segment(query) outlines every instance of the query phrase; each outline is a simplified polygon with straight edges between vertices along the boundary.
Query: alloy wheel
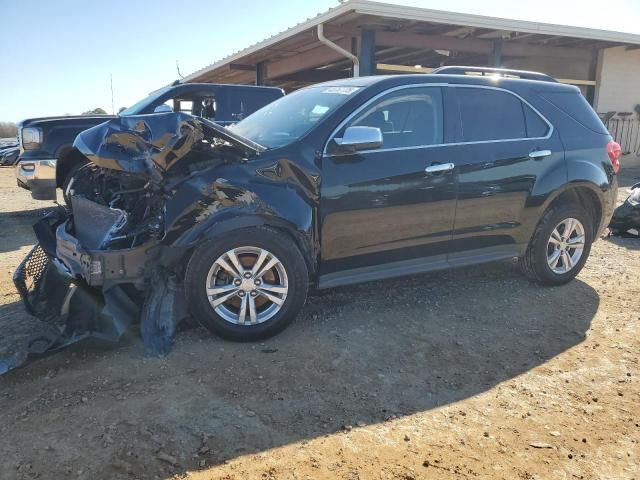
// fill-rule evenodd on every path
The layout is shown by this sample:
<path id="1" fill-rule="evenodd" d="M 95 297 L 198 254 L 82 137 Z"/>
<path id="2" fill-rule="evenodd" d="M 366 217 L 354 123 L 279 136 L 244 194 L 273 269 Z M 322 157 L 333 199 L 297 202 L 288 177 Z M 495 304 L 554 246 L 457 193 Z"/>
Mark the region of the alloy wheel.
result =
<path id="1" fill-rule="evenodd" d="M 270 319 L 282 309 L 288 292 L 288 280 L 286 271 L 281 261 L 270 252 L 261 248 L 248 246 L 235 248 L 224 253 L 214 262 L 208 273 L 206 281 L 206 292 L 210 305 L 219 316 L 228 322 L 238 325 L 253 325 L 262 323 Z"/>
<path id="2" fill-rule="evenodd" d="M 567 218 L 559 223 L 552 232 L 547 244 L 547 261 L 549 266 L 553 272 L 560 275 L 565 274 L 572 270 L 578 263 L 582 257 L 585 245 L 585 231 L 584 227 L 580 221 L 574 218 Z"/>

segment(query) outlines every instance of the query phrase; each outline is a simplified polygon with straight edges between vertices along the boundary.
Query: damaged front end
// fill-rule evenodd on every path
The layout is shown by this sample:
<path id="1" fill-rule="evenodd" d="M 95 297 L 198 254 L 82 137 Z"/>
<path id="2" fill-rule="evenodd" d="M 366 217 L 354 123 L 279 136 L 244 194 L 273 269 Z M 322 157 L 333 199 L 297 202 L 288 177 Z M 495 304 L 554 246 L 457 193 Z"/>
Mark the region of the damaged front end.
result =
<path id="1" fill-rule="evenodd" d="M 71 199 L 71 210 L 60 207 L 33 226 L 38 242 L 14 273 L 14 282 L 28 311 L 45 323 L 44 331 L 28 341 L 28 354 L 42 354 L 62 348 L 87 337 L 116 341 L 135 323 L 139 321 L 146 351 L 153 355 L 166 355 L 171 347 L 171 339 L 177 325 L 187 314 L 181 284 L 176 275 L 181 252 L 164 243 L 166 206 L 178 184 L 193 177 L 197 170 L 219 166 L 259 152 L 259 146 L 233 138 L 233 134 L 208 121 L 182 113 L 171 113 L 117 118 L 81 133 L 73 144 L 90 162 L 77 173 L 67 192 Z M 0 374 L 18 366 L 24 354 L 0 361 Z"/>

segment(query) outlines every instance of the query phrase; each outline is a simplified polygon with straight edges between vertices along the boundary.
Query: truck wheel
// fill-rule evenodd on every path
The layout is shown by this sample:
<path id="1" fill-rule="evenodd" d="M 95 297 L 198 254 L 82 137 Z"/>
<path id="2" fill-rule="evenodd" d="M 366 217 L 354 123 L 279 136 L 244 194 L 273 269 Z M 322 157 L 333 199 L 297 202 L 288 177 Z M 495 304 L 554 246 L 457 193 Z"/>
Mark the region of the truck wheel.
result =
<path id="1" fill-rule="evenodd" d="M 531 279 L 545 285 L 560 285 L 569 282 L 581 271 L 589 255 L 594 235 L 594 230 L 591 219 L 583 207 L 570 204 L 551 208 L 545 214 L 536 229 L 525 254 L 520 260 L 520 265 L 524 274 Z"/>
<path id="2" fill-rule="evenodd" d="M 185 276 L 185 290 L 192 314 L 208 329 L 226 339 L 237 341 L 255 341 L 275 335 L 289 325 L 298 314 L 306 299 L 308 287 L 308 272 L 305 261 L 294 242 L 286 236 L 274 230 L 263 227 L 235 230 L 218 239 L 211 240 L 195 250 L 188 264 Z"/>
<path id="3" fill-rule="evenodd" d="M 72 166 L 68 172 L 64 180 L 62 185 L 63 197 L 66 205 L 71 209 L 71 193 L 73 189 L 74 178 L 78 171 L 90 162 L 85 161 L 81 161 Z"/>

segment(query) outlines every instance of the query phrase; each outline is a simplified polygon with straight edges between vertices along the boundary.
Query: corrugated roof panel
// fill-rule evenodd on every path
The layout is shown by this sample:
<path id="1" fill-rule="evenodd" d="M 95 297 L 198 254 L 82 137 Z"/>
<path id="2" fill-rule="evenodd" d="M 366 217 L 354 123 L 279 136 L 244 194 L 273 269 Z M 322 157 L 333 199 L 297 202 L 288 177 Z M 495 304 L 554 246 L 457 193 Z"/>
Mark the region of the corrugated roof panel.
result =
<path id="1" fill-rule="evenodd" d="M 192 81 L 227 64 L 237 62 L 246 57 L 256 54 L 256 62 L 266 59 L 281 58 L 287 56 L 286 52 L 278 53 L 264 50 L 282 45 L 285 51 L 287 43 L 292 50 L 295 44 L 301 44 L 293 38 L 321 23 L 331 22 L 335 24 L 349 23 L 363 17 L 376 17 L 386 25 L 403 20 L 409 22 L 412 29 L 428 24 L 442 24 L 491 30 L 517 31 L 527 34 L 560 36 L 621 44 L 640 45 L 640 35 L 627 33 L 509 19 L 428 9 L 419 7 L 413 7 L 363 0 L 347 0 L 341 4 L 295 25 L 264 40 L 227 56 L 185 77 L 183 81 Z M 400 23 L 397 28 L 403 28 Z"/>

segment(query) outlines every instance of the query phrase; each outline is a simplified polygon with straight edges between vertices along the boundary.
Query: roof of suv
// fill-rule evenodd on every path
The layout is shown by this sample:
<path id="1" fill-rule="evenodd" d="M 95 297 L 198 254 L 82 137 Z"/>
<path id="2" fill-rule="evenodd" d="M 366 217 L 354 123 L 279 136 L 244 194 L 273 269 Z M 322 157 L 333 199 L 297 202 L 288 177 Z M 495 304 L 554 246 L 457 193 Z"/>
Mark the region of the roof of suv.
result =
<path id="1" fill-rule="evenodd" d="M 461 84 L 491 86 L 504 88 L 529 86 L 535 90 L 577 92 L 578 88 L 572 85 L 554 82 L 514 78 L 494 76 L 441 74 L 404 74 L 402 75 L 385 75 L 361 77 L 336 80 L 314 85 L 314 86 L 367 87 L 377 84 L 385 84 L 392 86 L 427 83 Z"/>

